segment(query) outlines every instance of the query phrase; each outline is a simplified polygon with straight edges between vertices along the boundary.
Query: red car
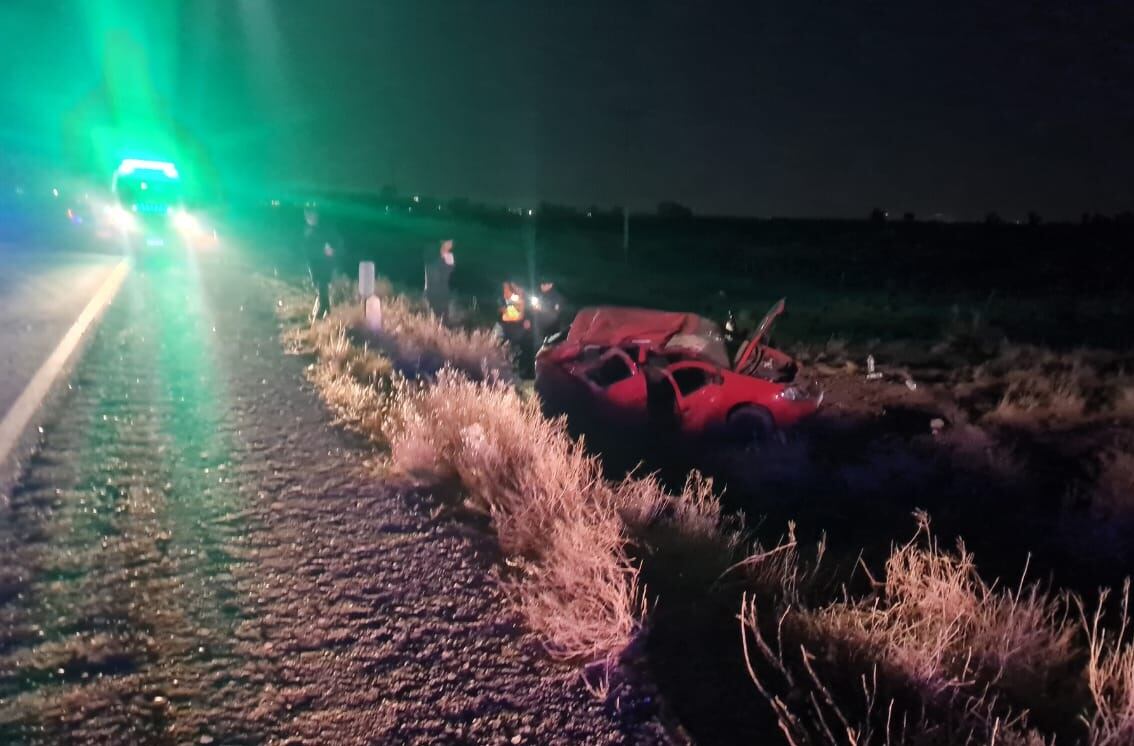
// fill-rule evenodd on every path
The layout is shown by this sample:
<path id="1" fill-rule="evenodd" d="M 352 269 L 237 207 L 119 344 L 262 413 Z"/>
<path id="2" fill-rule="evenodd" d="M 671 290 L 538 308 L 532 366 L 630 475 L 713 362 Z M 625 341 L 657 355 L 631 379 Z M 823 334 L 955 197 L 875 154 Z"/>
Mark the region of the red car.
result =
<path id="1" fill-rule="evenodd" d="M 790 356 L 763 344 L 774 321 L 784 310 L 783 299 L 776 304 L 730 362 L 724 337 L 716 323 L 695 314 L 620 307 L 591 307 L 580 310 L 565 337 L 543 346 L 536 358 L 536 389 L 550 408 L 570 412 L 578 405 L 626 424 L 668 428 L 689 437 L 721 432 L 744 438 L 759 438 L 774 430 L 792 425 L 815 412 L 823 399 L 817 386 L 801 384 L 796 379 L 798 368 Z"/>

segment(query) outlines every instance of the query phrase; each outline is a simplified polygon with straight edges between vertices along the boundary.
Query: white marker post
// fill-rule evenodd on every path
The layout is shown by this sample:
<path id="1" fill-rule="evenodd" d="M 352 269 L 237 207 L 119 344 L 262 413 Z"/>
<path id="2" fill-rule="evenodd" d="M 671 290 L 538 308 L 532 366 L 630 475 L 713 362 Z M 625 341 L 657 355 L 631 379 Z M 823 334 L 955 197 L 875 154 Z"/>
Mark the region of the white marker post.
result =
<path id="1" fill-rule="evenodd" d="M 359 294 L 363 304 L 366 324 L 370 331 L 375 333 L 381 331 L 382 325 L 382 316 L 381 301 L 379 297 L 375 295 L 375 266 L 373 262 L 360 262 L 359 269 Z"/>
<path id="2" fill-rule="evenodd" d="M 375 285 L 375 266 L 373 262 L 365 261 L 359 263 L 359 296 L 364 304 L 368 298 L 374 295 Z"/>

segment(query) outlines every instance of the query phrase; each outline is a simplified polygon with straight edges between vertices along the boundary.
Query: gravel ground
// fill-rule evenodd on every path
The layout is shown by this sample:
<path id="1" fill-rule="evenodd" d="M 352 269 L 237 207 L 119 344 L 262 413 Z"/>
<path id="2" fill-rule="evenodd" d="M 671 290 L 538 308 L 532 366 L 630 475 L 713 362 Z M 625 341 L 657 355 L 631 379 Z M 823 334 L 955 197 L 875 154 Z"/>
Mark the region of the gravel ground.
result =
<path id="1" fill-rule="evenodd" d="M 647 690 L 627 687 L 609 704 L 595 701 L 573 671 L 549 662 L 509 608 L 493 576 L 499 561 L 490 538 L 428 496 L 398 491 L 371 475 L 364 448 L 327 426 L 327 414 L 302 378 L 304 360 L 282 356 L 270 296 L 232 268 L 208 267 L 136 271 L 129 277 L 45 428 L 41 450 L 24 474 L 0 533 L 0 743 L 656 743 L 669 741 Z"/>

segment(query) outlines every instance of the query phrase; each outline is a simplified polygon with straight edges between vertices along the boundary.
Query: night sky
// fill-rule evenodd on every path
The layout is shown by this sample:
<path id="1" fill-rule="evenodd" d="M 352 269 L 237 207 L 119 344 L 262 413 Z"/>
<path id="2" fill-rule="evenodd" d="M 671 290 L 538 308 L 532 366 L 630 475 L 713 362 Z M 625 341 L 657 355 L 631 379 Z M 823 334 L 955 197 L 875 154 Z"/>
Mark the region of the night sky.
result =
<path id="1" fill-rule="evenodd" d="M 873 207 L 976 219 L 992 209 L 1010 218 L 1034 209 L 1049 219 L 1134 209 L 1134 10 L 1129 2 L 865 3 L 604 2 L 304 0 L 187 0 L 183 3 L 62 2 L 19 0 L 0 9 L 0 141 L 9 170 L 25 162 L 63 159 L 64 123 L 93 107 L 112 39 L 134 38 L 165 113 L 200 144 L 229 182 L 369 190 L 393 183 L 403 191 L 515 204 L 550 202 L 648 207 L 670 198 L 701 212 L 766 216 L 864 216 Z"/>

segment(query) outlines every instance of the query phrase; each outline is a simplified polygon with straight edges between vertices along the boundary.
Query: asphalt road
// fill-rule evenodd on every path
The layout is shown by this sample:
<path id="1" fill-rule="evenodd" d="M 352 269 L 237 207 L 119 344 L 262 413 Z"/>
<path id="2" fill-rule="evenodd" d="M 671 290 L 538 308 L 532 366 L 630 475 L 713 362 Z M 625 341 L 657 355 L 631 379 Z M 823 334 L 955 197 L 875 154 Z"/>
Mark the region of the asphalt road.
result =
<path id="1" fill-rule="evenodd" d="M 654 743 L 667 741 L 649 696 L 628 687 L 604 704 L 586 692 L 575 670 L 551 663 L 520 623 L 497 576 L 500 560 L 491 539 L 433 497 L 390 484 L 371 464 L 369 448 L 336 430 L 303 375 L 307 360 L 283 355 L 271 289 L 223 259 L 132 270 L 94 333 L 63 394 L 46 416 L 41 446 L 14 490 L 0 529 L 0 743 L 432 743 L 568 744 Z"/>
<path id="2" fill-rule="evenodd" d="M 54 349 L 120 258 L 110 254 L 82 253 L 28 249 L 0 243 L 0 419 L 27 385 L 32 376 Z"/>

